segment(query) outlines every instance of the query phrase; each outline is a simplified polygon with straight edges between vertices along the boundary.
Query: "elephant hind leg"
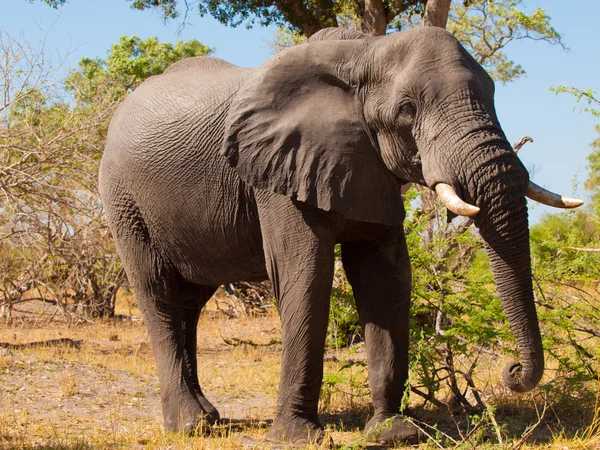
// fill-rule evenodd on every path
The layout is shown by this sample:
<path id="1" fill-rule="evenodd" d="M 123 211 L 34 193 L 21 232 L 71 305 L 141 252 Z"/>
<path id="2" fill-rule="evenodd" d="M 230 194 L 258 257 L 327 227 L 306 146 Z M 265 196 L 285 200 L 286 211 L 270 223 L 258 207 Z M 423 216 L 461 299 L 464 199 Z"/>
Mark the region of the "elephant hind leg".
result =
<path id="1" fill-rule="evenodd" d="M 184 352 L 184 359 L 188 367 L 186 373 L 190 373 L 192 386 L 197 399 L 202 409 L 202 413 L 207 415 L 207 419 L 212 423 L 219 419 L 219 413 L 216 409 L 206 398 L 202 390 L 198 379 L 197 364 L 197 330 L 198 320 L 202 309 L 218 288 L 218 286 L 208 286 L 198 285 L 187 282 L 181 282 L 178 287 L 178 295 L 183 305 L 181 318 L 182 318 L 181 326 L 183 333 L 184 342 L 183 346 Z"/>
<path id="2" fill-rule="evenodd" d="M 165 427 L 167 431 L 179 431 L 190 432 L 195 430 L 197 426 L 205 421 L 212 424 L 219 419 L 219 413 L 202 392 L 198 378 L 196 349 L 197 341 L 197 325 L 201 310 L 216 290 L 217 286 L 200 286 L 181 280 L 176 276 L 167 276 L 163 280 L 144 286 L 137 286 L 136 294 L 149 334 L 159 376 L 162 407 Z"/>
<path id="3" fill-rule="evenodd" d="M 201 310 L 218 286 L 200 286 L 184 280 L 181 276 L 156 248 L 142 216 L 132 200 L 121 192 L 117 195 L 104 195 L 107 212 L 119 253 L 148 330 L 159 376 L 161 399 L 165 428 L 169 431 L 193 431 L 204 419 L 211 423 L 219 419 L 219 412 L 205 397 L 200 387 L 197 374 L 196 345 L 196 329 Z"/>

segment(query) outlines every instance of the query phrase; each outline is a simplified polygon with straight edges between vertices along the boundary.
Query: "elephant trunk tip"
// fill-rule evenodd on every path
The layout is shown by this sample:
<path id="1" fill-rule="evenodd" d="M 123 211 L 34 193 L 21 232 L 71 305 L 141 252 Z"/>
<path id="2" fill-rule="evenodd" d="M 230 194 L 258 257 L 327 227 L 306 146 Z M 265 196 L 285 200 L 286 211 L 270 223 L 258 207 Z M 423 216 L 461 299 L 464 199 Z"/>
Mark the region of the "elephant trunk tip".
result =
<path id="1" fill-rule="evenodd" d="M 543 368 L 540 370 L 526 370 L 520 362 L 511 362 L 505 366 L 502 376 L 505 384 L 512 392 L 523 393 L 530 391 L 538 385 L 543 375 Z"/>

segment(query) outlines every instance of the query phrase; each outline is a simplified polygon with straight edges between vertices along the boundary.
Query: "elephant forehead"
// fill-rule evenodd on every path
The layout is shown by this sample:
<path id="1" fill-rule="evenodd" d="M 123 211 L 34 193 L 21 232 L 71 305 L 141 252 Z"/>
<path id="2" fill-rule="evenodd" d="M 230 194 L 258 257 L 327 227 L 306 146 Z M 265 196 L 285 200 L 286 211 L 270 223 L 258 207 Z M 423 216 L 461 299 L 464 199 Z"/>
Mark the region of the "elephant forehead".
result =
<path id="1" fill-rule="evenodd" d="M 451 34 L 443 30 L 410 30 L 387 36 L 376 42 L 374 54 L 377 62 L 374 66 L 383 72 L 382 79 L 393 80 L 391 86 L 394 91 L 410 89 L 431 98 L 441 99 L 458 91 L 465 89 L 484 92 L 493 94 L 494 87 L 493 80 L 481 66 Z"/>

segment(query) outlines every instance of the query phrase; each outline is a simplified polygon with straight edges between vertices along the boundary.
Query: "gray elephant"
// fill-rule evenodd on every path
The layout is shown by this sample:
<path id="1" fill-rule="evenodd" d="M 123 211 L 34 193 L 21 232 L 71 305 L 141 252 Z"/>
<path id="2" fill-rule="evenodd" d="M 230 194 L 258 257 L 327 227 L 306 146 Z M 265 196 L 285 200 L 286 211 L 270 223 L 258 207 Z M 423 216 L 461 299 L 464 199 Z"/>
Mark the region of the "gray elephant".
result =
<path id="1" fill-rule="evenodd" d="M 505 368 L 504 381 L 513 391 L 524 392 L 536 387 L 543 374 L 544 358 L 532 292 L 526 195 L 565 208 L 582 203 L 543 191 L 529 181 L 528 174 L 503 133 L 494 110 L 494 85 L 491 78 L 450 33 L 438 28 L 421 28 L 377 38 L 338 29 L 321 30 L 306 43 L 283 51 L 257 69 L 244 69 L 211 57 L 190 58 L 174 64 L 161 75 L 148 79 L 120 106 L 111 123 L 100 171 L 100 189 L 110 227 L 148 329 L 159 374 L 164 423 L 168 430 L 193 430 L 200 420 L 215 421 L 220 415 L 203 394 L 197 375 L 196 330 L 200 311 L 221 283 L 271 278 L 282 323 L 282 368 L 276 417 L 267 437 L 271 440 L 298 443 L 321 439 L 321 427 L 317 413 L 336 243 L 341 243 L 343 265 L 353 290 L 365 338 L 374 415 L 365 428 L 369 438 L 385 442 L 416 440 L 417 431 L 402 420 L 401 401 L 407 384 L 411 270 L 403 228 L 404 211 L 400 186 L 414 182 L 434 189 L 452 212 L 473 217 L 485 242 L 499 292 L 523 361 Z M 378 427 L 387 418 L 393 426 Z"/>

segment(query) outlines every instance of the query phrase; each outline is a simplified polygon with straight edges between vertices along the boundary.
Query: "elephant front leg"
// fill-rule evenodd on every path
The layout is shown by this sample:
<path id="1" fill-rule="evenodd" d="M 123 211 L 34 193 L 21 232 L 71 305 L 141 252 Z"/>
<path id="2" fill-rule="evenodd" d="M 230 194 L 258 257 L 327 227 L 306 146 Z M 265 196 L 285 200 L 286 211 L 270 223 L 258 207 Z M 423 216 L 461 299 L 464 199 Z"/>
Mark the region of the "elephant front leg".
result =
<path id="1" fill-rule="evenodd" d="M 259 202 L 259 210 L 267 267 L 273 286 L 282 323 L 282 350 L 281 373 L 276 418 L 266 438 L 270 440 L 301 444 L 320 441 L 323 435 L 318 416 L 318 403 L 323 374 L 323 360 L 328 318 L 330 297 L 334 268 L 334 249 L 335 241 L 333 227 L 324 217 L 326 213 L 305 205 L 296 207 L 289 198 L 277 196 L 263 203 Z"/>
<path id="2" fill-rule="evenodd" d="M 389 239 L 382 242 L 368 242 L 348 243 L 342 244 L 342 256 L 345 272 L 352 287 L 359 314 L 360 321 L 364 331 L 368 365 L 369 379 L 374 409 L 374 415 L 364 429 L 368 440 L 388 444 L 396 442 L 417 443 L 419 439 L 419 433 L 417 428 L 403 421 L 405 411 L 401 411 L 403 398 L 408 387 L 408 355 L 411 276 L 410 262 L 404 238 L 402 227 L 398 227 Z"/>

